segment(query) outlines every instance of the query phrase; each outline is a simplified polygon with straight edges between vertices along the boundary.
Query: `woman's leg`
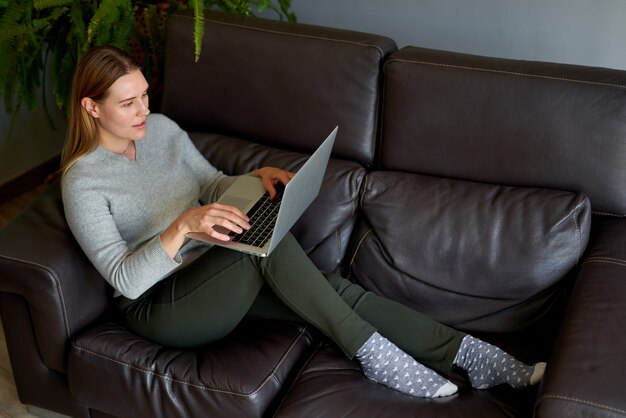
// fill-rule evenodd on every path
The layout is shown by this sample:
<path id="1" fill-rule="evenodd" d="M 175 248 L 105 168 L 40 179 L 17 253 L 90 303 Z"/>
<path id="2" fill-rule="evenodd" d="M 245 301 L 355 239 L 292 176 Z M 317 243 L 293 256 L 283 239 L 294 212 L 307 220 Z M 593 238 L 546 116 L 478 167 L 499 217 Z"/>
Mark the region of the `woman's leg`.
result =
<path id="1" fill-rule="evenodd" d="M 213 248 L 189 266 L 158 284 L 138 300 L 133 301 L 120 297 L 117 301 L 129 327 L 148 338 L 163 344 L 181 347 L 191 347 L 208 343 L 225 336 L 241 321 L 257 298 L 265 282 L 277 297 L 300 317 L 315 326 L 336 342 L 349 358 L 356 356 L 369 378 L 398 390 L 418 396 L 440 396 L 453 393 L 456 387 L 438 376 L 434 376 L 436 383 L 414 394 L 411 385 L 414 381 L 406 381 L 407 385 L 400 387 L 389 384 L 386 377 L 376 376 L 380 365 L 375 359 L 385 352 L 391 362 L 400 360 L 415 375 L 424 374 L 425 367 L 415 362 L 409 364 L 403 357 L 392 355 L 395 345 L 385 340 L 385 345 L 373 326 L 356 313 L 337 291 L 324 277 L 309 259 L 292 236 L 288 235 L 270 257 L 260 258 L 220 248 Z M 358 299 L 354 306 L 359 306 L 373 295 Z M 388 364 L 388 371 L 398 377 L 397 369 L 392 371 L 393 364 Z M 343 288 L 341 293 L 348 294 L 353 293 Z M 369 309 L 362 309 L 367 316 Z"/>
<path id="2" fill-rule="evenodd" d="M 314 326 L 336 342 L 348 357 L 352 358 L 358 350 L 376 330 L 372 325 L 358 315 L 342 298 L 329 283 L 301 248 L 299 244 L 291 234 L 287 234 L 268 258 L 256 258 L 252 260 L 257 266 L 267 285 L 280 301 L 308 323 Z"/>
<path id="3" fill-rule="evenodd" d="M 165 345 L 184 347 L 191 347 L 209 343 L 227 335 L 247 314 L 265 283 L 289 309 L 305 321 L 313 325 L 336 342 L 349 357 L 353 357 L 356 352 L 376 330 L 348 306 L 304 253 L 295 239 L 289 233 L 270 257 L 264 258 L 253 256 L 219 247 L 212 248 L 191 264 L 156 285 L 137 300 L 130 300 L 120 296 L 116 301 L 128 327 L 147 338 Z"/>
<path id="4" fill-rule="evenodd" d="M 342 297 L 313 264 L 292 236 L 288 234 L 270 257 L 259 260 L 259 267 L 266 282 L 276 296 L 292 310 L 322 331 L 336 342 L 348 357 L 355 357 L 360 363 L 364 373 L 371 380 L 410 395 L 420 397 L 435 397 L 451 395 L 456 392 L 457 387 L 431 370 L 416 361 L 401 350 L 394 344 L 379 334 L 372 325 L 361 317 Z M 431 321 L 423 327 L 437 324 Z M 409 330 L 409 332 L 419 332 L 419 330 Z"/>
<path id="5" fill-rule="evenodd" d="M 462 340 L 466 334 L 452 329 L 401 304 L 379 296 L 362 288 L 346 279 L 334 274 L 326 274 L 326 278 L 330 285 L 339 295 L 358 315 L 371 324 L 383 335 L 418 361 L 444 374 L 449 373 Z M 301 317 L 283 303 L 274 292 L 264 287 L 249 311 L 247 317 L 253 318 L 281 320 L 307 323 Z"/>
<path id="6" fill-rule="evenodd" d="M 454 360 L 462 341 L 466 334 L 453 329 L 430 318 L 402 304 L 385 298 L 368 291 L 344 278 L 333 274 L 326 275 L 329 282 L 347 303 L 363 318 L 377 328 L 379 332 L 418 361 L 435 370 L 446 375 L 450 373 Z"/>
<path id="7" fill-rule="evenodd" d="M 221 339 L 230 333 L 247 313 L 264 283 L 262 278 L 246 254 L 217 247 L 213 247 L 188 266 L 175 273 L 157 284 L 138 299 L 132 300 L 119 296 L 115 301 L 127 326 L 132 330 L 148 339 L 164 345 L 183 348 L 197 347 Z"/>
<path id="8" fill-rule="evenodd" d="M 298 306 L 302 306 L 301 295 L 311 303 L 326 300 L 337 306 L 342 305 L 333 294 L 338 294 L 346 305 L 393 342 L 391 343 L 377 333 L 369 338 L 367 342 L 354 352 L 363 366 L 366 359 L 374 361 L 374 357 L 364 355 L 364 347 L 387 347 L 391 344 L 396 345 L 414 358 L 441 373 L 448 374 L 454 364 L 466 369 L 474 387 L 486 387 L 484 382 L 478 383 L 477 371 L 488 368 L 483 353 L 478 348 L 494 351 L 495 347 L 482 343 L 468 353 L 460 349 L 462 341 L 466 341 L 472 337 L 444 325 L 399 303 L 379 296 L 337 275 L 327 274 L 327 281 L 334 293 L 321 283 L 322 279 L 320 273 L 303 252 L 293 237 L 289 236 L 276 254 L 279 260 L 289 259 L 298 266 L 291 272 L 282 270 L 286 267 L 281 263 L 266 271 L 266 282 L 272 287 L 273 293 L 259 298 L 252 307 L 250 314 L 261 317 L 266 316 L 275 319 L 285 315 L 283 319 L 292 320 L 296 319 L 289 311 L 298 311 Z M 507 354 L 498 349 L 502 356 L 506 355 L 509 362 L 515 362 L 518 368 L 524 367 L 534 376 L 514 381 L 505 377 L 491 381 L 490 384 L 507 382 L 513 386 L 523 386 L 536 383 L 542 372 L 542 365 L 534 366 L 525 366 Z M 385 349 L 381 356 L 390 358 L 382 363 L 392 362 L 398 357 L 405 365 L 407 361 L 393 349 Z M 276 301 L 277 297 L 290 306 L 290 310 L 286 310 Z M 372 370 L 380 368 L 381 362 L 371 361 Z M 363 367 L 367 375 L 375 381 L 375 376 L 369 376 L 367 367 Z M 494 375 L 503 371 L 500 369 L 492 371 Z M 495 362 L 490 362 L 489 367 L 495 368 Z M 350 358 L 351 351 L 343 349 Z M 463 353 L 465 362 L 459 361 Z M 267 264 L 273 264 L 271 260 L 266 260 Z M 380 358 L 381 353 L 377 353 L 376 358 Z M 290 296 L 294 300 L 289 303 Z"/>
<path id="9" fill-rule="evenodd" d="M 448 327 L 403 305 L 369 292 L 357 285 L 337 275 L 327 275 L 329 281 L 346 302 L 361 316 L 378 328 L 380 332 L 417 360 L 440 373 L 447 375 L 454 364 L 465 370 L 473 387 L 479 389 L 485 389 L 499 384 L 506 383 L 513 387 L 523 387 L 536 384 L 541 380 L 546 364 L 526 365 L 499 348 L 464 333 Z"/>

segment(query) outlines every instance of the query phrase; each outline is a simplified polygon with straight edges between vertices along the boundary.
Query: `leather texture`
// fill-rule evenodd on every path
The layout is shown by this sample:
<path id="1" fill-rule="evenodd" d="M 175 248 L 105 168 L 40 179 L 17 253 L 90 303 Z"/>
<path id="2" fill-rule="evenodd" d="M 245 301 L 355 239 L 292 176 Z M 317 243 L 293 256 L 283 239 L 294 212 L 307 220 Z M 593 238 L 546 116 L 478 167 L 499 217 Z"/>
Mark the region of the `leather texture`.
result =
<path id="1" fill-rule="evenodd" d="M 42 358 L 46 348 L 38 345 L 30 311 L 37 307 L 38 303 L 28 304 L 23 296 L 19 294 L 0 292 L 0 312 L 7 349 L 11 363 L 12 374 L 20 401 L 25 404 L 32 405 L 76 418 L 90 418 L 90 412 L 88 408 L 78 403 L 70 393 L 66 373 L 54 370 L 44 363 Z"/>
<path id="2" fill-rule="evenodd" d="M 447 324 L 472 332 L 506 332 L 517 331 L 530 327 L 546 314 L 559 290 L 553 287 L 577 265 L 587 244 L 591 217 L 588 199 L 583 194 L 542 189 L 493 185 L 405 173 L 376 171 L 368 175 L 361 202 L 364 224 L 355 238 L 355 251 L 351 258 L 350 278 L 367 288 L 408 305 Z"/>
<path id="3" fill-rule="evenodd" d="M 558 416 L 577 417 L 589 416 L 598 417 L 622 417 L 626 415 L 626 397 L 623 392 L 626 387 L 626 376 L 622 367 L 615 367 L 623 362 L 623 325 L 626 321 L 626 310 L 624 306 L 626 288 L 626 219 L 597 216 L 593 221 L 593 228 L 587 252 L 582 264 L 563 324 L 550 359 L 550 373 L 547 374 L 535 407 L 535 417 L 542 418 Z"/>
<path id="4" fill-rule="evenodd" d="M 410 47 L 406 47 L 389 57 L 384 66 L 385 82 L 383 126 L 380 149 L 380 168 L 509 185 L 551 188 L 585 193 L 589 197 L 594 212 L 626 215 L 626 109 L 626 71 L 482 57 Z"/>
<path id="5" fill-rule="evenodd" d="M 459 375 L 453 374 L 450 379 L 459 386 L 459 392 L 451 397 L 434 399 L 413 399 L 368 380 L 361 371 L 357 363 L 346 359 L 334 346 L 321 346 L 308 360 L 286 397 L 281 404 L 274 418 L 329 417 L 444 417 L 450 418 L 467 417 L 530 417 L 532 413 L 532 404 L 536 394 L 536 387 L 517 391 L 503 387 L 482 391 L 472 391 L 467 385 L 467 380 Z"/>
<path id="6" fill-rule="evenodd" d="M 27 301 L 37 343 L 42 360 L 51 370 L 66 373 L 68 339 L 76 332 L 102 316 L 108 306 L 111 295 L 110 288 L 87 259 L 73 237 L 66 223 L 62 207 L 59 186 L 56 182 L 25 211 L 0 232 L 0 269 L 2 276 L 0 291 L 20 295 Z M 87 304 L 82 302 L 89 299 Z"/>
<path id="7" fill-rule="evenodd" d="M 171 349 L 150 342 L 133 334 L 120 325 L 110 322 L 94 327 L 81 335 L 73 342 L 69 357 L 70 368 L 69 381 L 71 390 L 78 401 L 111 415 L 122 418 L 211 416 L 228 418 L 262 416 L 284 385 L 288 382 L 289 374 L 311 342 L 307 329 L 286 323 L 252 321 L 243 323 L 226 338 L 208 347 L 200 347 L 196 350 Z"/>
<path id="8" fill-rule="evenodd" d="M 336 125 L 340 126 L 334 150 L 337 156 L 347 158 L 367 166 L 373 161 L 378 122 L 379 88 L 382 60 L 397 47 L 392 39 L 376 35 L 276 21 L 219 16 L 218 21 L 210 13 L 205 21 L 202 55 L 198 63 L 193 64 L 193 18 L 189 16 L 174 16 L 169 19 L 166 50 L 168 55 L 164 68 L 165 77 L 161 110 L 189 131 L 218 132 L 290 149 L 296 144 L 299 151 L 312 152 Z"/>

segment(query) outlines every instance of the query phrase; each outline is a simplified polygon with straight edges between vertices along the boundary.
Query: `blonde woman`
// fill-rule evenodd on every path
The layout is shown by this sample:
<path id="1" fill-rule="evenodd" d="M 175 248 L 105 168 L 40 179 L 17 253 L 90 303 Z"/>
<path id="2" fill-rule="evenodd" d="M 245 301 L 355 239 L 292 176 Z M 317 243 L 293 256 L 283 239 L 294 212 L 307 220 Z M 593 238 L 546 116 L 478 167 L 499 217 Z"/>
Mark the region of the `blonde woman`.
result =
<path id="1" fill-rule="evenodd" d="M 473 387 L 482 389 L 505 383 L 517 388 L 535 384 L 542 378 L 545 363 L 526 366 L 498 348 L 432 320 L 400 304 L 378 296 L 338 276 L 319 272 L 290 234 L 268 258 L 259 258 L 186 238 L 188 233 L 203 232 L 223 241 L 230 237 L 215 230 L 214 225 L 238 233 L 250 228 L 246 214 L 233 207 L 216 203 L 217 198 L 235 179 L 216 170 L 196 149 L 186 133 L 165 115 L 150 115 L 147 83 L 138 65 L 123 51 L 106 45 L 87 52 L 74 73 L 69 131 L 62 158 L 62 194 L 67 221 L 82 250 L 114 290 L 114 304 L 126 326 L 138 334 L 157 343 L 177 347 L 195 347 L 226 337 L 244 318 L 267 318 L 303 322 L 313 325 L 335 342 L 349 358 L 356 359 L 369 379 L 415 397 L 451 396 L 458 388 L 443 377 L 455 366 L 465 370 Z M 261 167 L 249 175 L 260 177 L 272 197 L 276 194 L 275 184 L 288 182 L 293 174 L 274 167 Z"/>

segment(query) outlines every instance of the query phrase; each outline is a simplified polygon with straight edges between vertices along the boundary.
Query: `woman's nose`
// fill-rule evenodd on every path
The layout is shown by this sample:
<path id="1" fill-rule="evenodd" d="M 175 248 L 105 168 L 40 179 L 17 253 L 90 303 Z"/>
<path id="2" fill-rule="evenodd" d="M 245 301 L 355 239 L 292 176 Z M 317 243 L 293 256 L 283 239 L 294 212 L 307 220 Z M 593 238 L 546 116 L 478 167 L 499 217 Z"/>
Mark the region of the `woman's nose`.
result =
<path id="1" fill-rule="evenodd" d="M 139 109 L 138 110 L 138 114 L 142 116 L 147 116 L 150 112 L 148 105 L 142 102 Z"/>

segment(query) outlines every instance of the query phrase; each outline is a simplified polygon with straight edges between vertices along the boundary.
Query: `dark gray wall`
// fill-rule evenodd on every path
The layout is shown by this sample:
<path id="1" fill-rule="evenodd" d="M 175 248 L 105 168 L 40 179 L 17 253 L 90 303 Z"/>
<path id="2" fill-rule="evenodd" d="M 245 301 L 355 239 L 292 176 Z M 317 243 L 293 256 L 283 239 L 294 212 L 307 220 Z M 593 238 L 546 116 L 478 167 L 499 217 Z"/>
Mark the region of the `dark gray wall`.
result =
<path id="1" fill-rule="evenodd" d="M 338 27 L 386 35 L 396 40 L 399 47 L 410 45 L 498 57 L 557 62 L 626 69 L 626 1 L 622 0 L 389 0 L 293 0 L 293 8 L 300 22 Z"/>
<path id="2" fill-rule="evenodd" d="M 39 164 L 59 154 L 64 140 L 66 128 L 65 119 L 54 103 L 51 93 L 47 93 L 47 102 L 55 130 L 51 127 L 41 104 L 44 100 L 40 100 L 37 112 L 30 113 L 24 106 L 17 116 L 12 133 L 8 136 L 11 123 L 11 116 L 5 113 L 3 106 L 0 111 L 0 185 L 5 183 L 35 167 Z"/>

